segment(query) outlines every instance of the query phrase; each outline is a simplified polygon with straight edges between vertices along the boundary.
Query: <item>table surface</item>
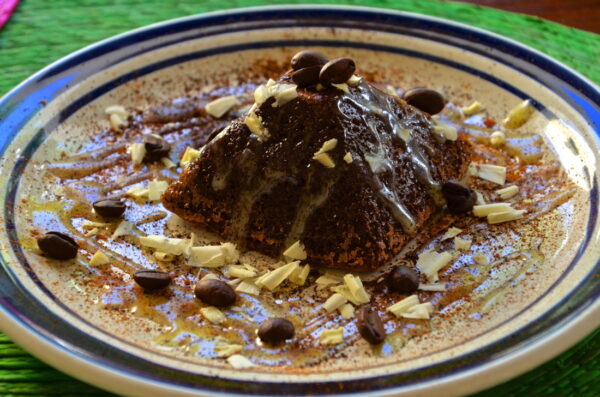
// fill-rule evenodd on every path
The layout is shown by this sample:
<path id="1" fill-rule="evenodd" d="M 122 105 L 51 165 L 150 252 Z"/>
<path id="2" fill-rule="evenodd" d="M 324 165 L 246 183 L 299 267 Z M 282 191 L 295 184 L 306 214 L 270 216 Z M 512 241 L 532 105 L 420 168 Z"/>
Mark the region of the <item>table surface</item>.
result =
<path id="1" fill-rule="evenodd" d="M 27 0 L 22 2 L 14 16 L 0 33 L 0 96 L 32 73 L 55 60 L 86 45 L 121 32 L 162 20 L 201 12 L 252 5 L 298 3 L 303 1 L 287 0 L 212 0 L 201 2 L 195 0 L 179 0 L 175 2 L 160 0 Z M 600 84 L 600 36 L 559 25 L 533 17 L 508 13 L 462 3 L 443 3 L 431 0 L 350 0 L 345 3 L 392 8 L 443 17 L 487 29 L 525 43 L 545 52 L 576 69 L 594 81 Z M 477 397 L 504 396 L 600 396 L 600 328 L 583 341 L 551 361 L 510 381 L 480 393 Z M 31 356 L 0 333 L 0 396 L 40 396 L 44 395 L 79 396 L 105 396 L 109 394 L 78 381 L 47 366 Z M 599 31 L 598 14 L 600 0 L 563 1 L 555 0 L 530 1 L 484 0 L 474 2 L 539 15 L 593 31 Z M 337 3 L 330 0 L 311 0 L 312 3 Z"/>
<path id="2" fill-rule="evenodd" d="M 541 17 L 573 27 L 586 30 L 600 34 L 600 0 L 461 0 L 467 2 L 497 8 L 508 11 L 517 12 Z"/>

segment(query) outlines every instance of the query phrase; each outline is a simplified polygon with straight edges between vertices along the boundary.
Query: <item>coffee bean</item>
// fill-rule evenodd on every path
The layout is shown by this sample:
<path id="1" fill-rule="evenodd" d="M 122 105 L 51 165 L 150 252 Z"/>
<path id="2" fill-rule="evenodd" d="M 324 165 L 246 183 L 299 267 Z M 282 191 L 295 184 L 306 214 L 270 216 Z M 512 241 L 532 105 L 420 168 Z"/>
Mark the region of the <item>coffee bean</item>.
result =
<path id="1" fill-rule="evenodd" d="M 162 289 L 166 287 L 170 284 L 171 280 L 171 276 L 166 272 L 155 270 L 137 270 L 134 275 L 135 282 L 145 290 L 157 290 Z"/>
<path id="2" fill-rule="evenodd" d="M 73 238 L 65 234 L 58 232 L 47 232 L 44 236 L 37 238 L 38 246 L 42 252 L 50 258 L 64 260 L 75 258 L 79 247 Z"/>
<path id="3" fill-rule="evenodd" d="M 331 83 L 336 84 L 345 83 L 354 73 L 356 68 L 353 60 L 349 58 L 337 58 L 326 63 L 321 69 L 319 78 L 321 83 L 325 86 L 329 86 Z"/>
<path id="4" fill-rule="evenodd" d="M 390 272 L 388 276 L 388 284 L 391 289 L 396 292 L 403 294 L 411 294 L 417 290 L 419 285 L 419 275 L 413 268 L 402 265 L 400 265 Z"/>
<path id="5" fill-rule="evenodd" d="M 445 98 L 437 91 L 420 87 L 416 87 L 406 91 L 402 97 L 409 104 L 419 109 L 432 115 L 439 113 L 445 107 Z"/>
<path id="6" fill-rule="evenodd" d="M 146 151 L 144 158 L 144 162 L 149 162 L 160 161 L 164 157 L 168 157 L 171 148 L 169 143 L 163 139 L 152 135 L 146 135 L 144 138 L 144 143 Z"/>
<path id="7" fill-rule="evenodd" d="M 386 335 L 383 323 L 376 310 L 372 310 L 370 306 L 364 306 L 358 311 L 357 320 L 357 327 L 360 334 L 366 341 L 373 345 L 381 344 L 385 339 Z"/>
<path id="8" fill-rule="evenodd" d="M 116 218 L 121 216 L 125 211 L 126 207 L 124 202 L 120 200 L 116 199 L 102 199 L 94 202 L 93 205 L 94 211 L 99 215 L 105 217 L 112 218 Z"/>
<path id="9" fill-rule="evenodd" d="M 302 51 L 294 55 L 291 61 L 291 65 L 293 70 L 297 70 L 313 66 L 323 66 L 328 60 L 328 58 L 318 52 L 314 51 L 306 50 L 308 51 Z"/>
<path id="10" fill-rule="evenodd" d="M 232 305 L 236 299 L 236 295 L 233 289 L 223 281 L 214 279 L 205 279 L 198 282 L 195 287 L 195 294 L 198 299 L 207 304 L 218 307 L 224 307 Z"/>
<path id="11" fill-rule="evenodd" d="M 448 209 L 452 214 L 462 214 L 471 211 L 476 202 L 477 197 L 474 191 L 462 183 L 455 181 L 447 181 L 442 186 L 442 193 L 446 201 Z"/>
<path id="12" fill-rule="evenodd" d="M 307 87 L 319 83 L 319 75 L 321 68 L 320 66 L 313 66 L 307 67 L 296 71 L 291 75 L 292 79 L 297 86 L 301 88 Z"/>
<path id="13" fill-rule="evenodd" d="M 262 342 L 274 345 L 284 342 L 285 340 L 293 338 L 295 334 L 295 330 L 293 324 L 288 320 L 281 318 L 270 318 L 262 323 L 258 330 L 258 335 Z"/>

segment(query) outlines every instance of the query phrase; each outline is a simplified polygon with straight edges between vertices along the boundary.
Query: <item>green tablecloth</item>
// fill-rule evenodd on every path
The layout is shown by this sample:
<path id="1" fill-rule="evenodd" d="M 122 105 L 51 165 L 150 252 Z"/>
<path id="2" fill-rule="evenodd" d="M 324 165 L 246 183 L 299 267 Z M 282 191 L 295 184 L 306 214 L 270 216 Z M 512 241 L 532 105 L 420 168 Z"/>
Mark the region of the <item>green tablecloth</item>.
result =
<path id="1" fill-rule="evenodd" d="M 301 3 L 293 0 L 212 0 L 202 1 L 180 0 L 24 0 L 11 20 L 0 33 L 0 96 L 28 76 L 56 59 L 91 43 L 128 30 L 166 19 L 221 9 L 255 5 Z M 424 0 L 365 0 L 345 2 L 346 4 L 382 7 L 415 12 L 443 17 L 487 29 L 523 42 L 548 54 L 571 66 L 594 81 L 600 84 L 600 36 L 570 28 L 533 17 L 508 13 L 467 4 Z M 513 380 L 482 392 L 477 396 L 539 396 L 543 395 L 562 396 L 600 396 L 600 329 L 583 341 L 557 358 Z M 51 395 L 72 396 L 108 394 L 71 378 L 47 366 L 29 355 L 0 333 L 0 396 L 32 395 Z M 311 2 L 328 4 L 344 2 L 314 0 Z"/>

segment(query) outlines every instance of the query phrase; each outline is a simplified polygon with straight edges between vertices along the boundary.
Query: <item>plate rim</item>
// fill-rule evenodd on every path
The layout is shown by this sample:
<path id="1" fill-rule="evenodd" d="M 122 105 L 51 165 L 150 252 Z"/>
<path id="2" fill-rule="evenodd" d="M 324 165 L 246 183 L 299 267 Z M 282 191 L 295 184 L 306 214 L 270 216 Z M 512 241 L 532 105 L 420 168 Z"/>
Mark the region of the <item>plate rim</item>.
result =
<path id="1" fill-rule="evenodd" d="M 448 393 L 447 387 L 452 385 L 451 395 L 471 392 L 495 385 L 511 377 L 526 371 L 560 353 L 577 342 L 600 325 L 600 301 L 597 300 L 558 330 L 550 329 L 538 339 L 528 340 L 529 344 L 487 363 L 480 363 L 477 367 L 446 375 L 441 379 L 412 384 L 406 387 L 390 388 L 377 391 L 378 395 L 403 395 L 407 393 L 415 395 L 437 391 Z M 175 387 L 181 396 L 197 395 L 198 390 L 192 391 L 188 388 L 156 381 L 128 373 L 114 371 L 100 363 L 82 359 L 69 350 L 61 347 L 19 320 L 11 316 L 4 306 L 0 306 L 0 326 L 8 336 L 33 354 L 54 367 L 74 377 L 107 390 L 128 394 L 132 394 L 131 381 L 138 387 L 137 391 L 164 391 L 173 394 Z M 375 7 L 329 5 L 284 5 L 280 6 L 261 6 L 237 8 L 191 15 L 159 22 L 128 31 L 96 42 L 57 60 L 32 75 L 0 98 L 0 106 L 23 87 L 29 84 L 47 71 L 95 48 L 135 34 L 176 23 L 199 20 L 212 17 L 260 11 L 294 10 L 315 11 L 360 11 L 411 17 L 422 20 L 429 20 L 467 30 L 502 41 L 526 51 L 533 53 L 576 77 L 596 91 L 600 91 L 597 85 L 577 71 L 546 54 L 517 41 L 487 30 L 447 19 L 423 14 Z M 223 394 L 215 391 L 210 391 L 210 395 Z M 365 395 L 373 392 L 363 392 L 359 395 Z M 485 377 L 491 373 L 494 377 Z M 598 318 L 595 325 L 593 318 Z M 465 383 L 464 378 L 471 378 Z M 147 385 L 153 387 L 146 390 Z"/>

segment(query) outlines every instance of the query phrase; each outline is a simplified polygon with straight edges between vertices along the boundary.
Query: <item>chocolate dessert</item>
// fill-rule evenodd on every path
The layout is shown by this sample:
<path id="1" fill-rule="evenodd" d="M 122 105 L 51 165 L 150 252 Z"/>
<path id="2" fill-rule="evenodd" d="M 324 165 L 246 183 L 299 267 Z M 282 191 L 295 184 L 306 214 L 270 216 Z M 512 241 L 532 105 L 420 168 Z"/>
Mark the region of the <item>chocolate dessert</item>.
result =
<path id="1" fill-rule="evenodd" d="M 293 69 L 284 74 L 277 82 L 271 81 L 255 90 L 255 103 L 247 115 L 236 119 L 202 148 L 199 158 L 185 168 L 178 181 L 170 185 L 162 197 L 164 206 L 184 219 L 198 224 L 246 249 L 277 257 L 288 247 L 299 241 L 311 265 L 359 270 L 373 270 L 392 259 L 437 210 L 446 204 L 440 188 L 447 181 L 462 178 L 471 160 L 470 145 L 447 126 L 440 125 L 429 115 L 399 98 L 383 92 L 355 74 L 351 60 L 340 58 L 322 66 L 292 61 Z M 323 56 L 313 56 L 305 62 L 324 62 Z"/>

